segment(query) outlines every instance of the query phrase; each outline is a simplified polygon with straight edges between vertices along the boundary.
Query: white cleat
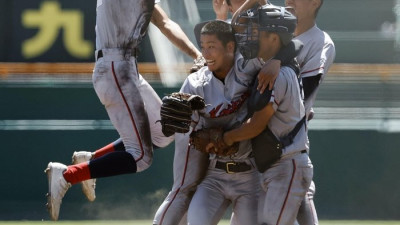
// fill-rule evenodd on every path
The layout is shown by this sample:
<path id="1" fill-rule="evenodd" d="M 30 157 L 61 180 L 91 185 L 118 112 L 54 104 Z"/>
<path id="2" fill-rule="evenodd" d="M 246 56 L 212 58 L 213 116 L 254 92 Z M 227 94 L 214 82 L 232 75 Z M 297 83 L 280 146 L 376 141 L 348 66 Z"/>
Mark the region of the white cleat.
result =
<path id="1" fill-rule="evenodd" d="M 95 194 L 96 179 L 90 179 L 88 180 L 80 182 L 82 183 L 82 190 L 85 195 L 89 201 L 94 201 L 96 197 Z M 80 163 L 89 161 L 92 157 L 92 152 L 80 151 L 78 152 L 74 152 L 72 158 L 72 164 L 78 164 Z"/>
<path id="2" fill-rule="evenodd" d="M 67 191 L 72 185 L 66 181 L 63 176 L 63 172 L 67 169 L 67 166 L 63 164 L 50 162 L 44 172 L 47 174 L 49 189 L 47 195 L 47 207 L 49 211 L 51 219 L 55 221 L 58 220 L 59 213 L 61 204 L 62 203 L 62 199 Z"/>

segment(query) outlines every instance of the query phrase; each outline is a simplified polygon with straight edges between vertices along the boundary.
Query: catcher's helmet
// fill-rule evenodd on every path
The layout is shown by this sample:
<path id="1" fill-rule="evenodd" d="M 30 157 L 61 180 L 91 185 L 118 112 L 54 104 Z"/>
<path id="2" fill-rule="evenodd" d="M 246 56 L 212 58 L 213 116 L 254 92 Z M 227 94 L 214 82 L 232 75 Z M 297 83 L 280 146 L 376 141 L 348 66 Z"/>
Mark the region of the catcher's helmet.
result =
<path id="1" fill-rule="evenodd" d="M 258 37 L 260 31 L 265 31 L 277 33 L 279 36 L 283 45 L 287 45 L 293 37 L 293 34 L 296 27 L 297 21 L 296 17 L 288 11 L 287 11 L 285 7 L 281 7 L 269 4 L 256 8 L 250 9 L 240 14 L 234 24 L 236 32 L 235 36 L 239 50 L 245 59 L 251 59 L 257 57 L 259 48 Z"/>
<path id="2" fill-rule="evenodd" d="M 292 14 L 284 7 L 280 7 L 273 5 L 263 5 L 259 10 L 259 30 L 262 31 L 274 32 L 279 35 L 283 45 L 287 45 L 291 40 L 296 27 L 297 21 L 296 17 Z"/>

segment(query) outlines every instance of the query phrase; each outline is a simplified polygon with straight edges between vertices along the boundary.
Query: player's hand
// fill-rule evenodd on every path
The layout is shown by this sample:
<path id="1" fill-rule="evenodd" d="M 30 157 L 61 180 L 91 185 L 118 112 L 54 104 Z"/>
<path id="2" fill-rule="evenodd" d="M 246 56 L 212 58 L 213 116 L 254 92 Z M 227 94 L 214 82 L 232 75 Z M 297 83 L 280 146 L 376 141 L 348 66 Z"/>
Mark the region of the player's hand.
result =
<path id="1" fill-rule="evenodd" d="M 222 141 L 227 145 L 225 146 L 232 146 L 234 142 L 230 139 L 228 137 L 226 134 L 227 133 L 223 133 L 222 137 Z M 213 153 L 214 150 L 216 146 L 215 145 L 213 142 L 211 142 L 206 145 L 206 151 L 209 153 Z"/>
<path id="2" fill-rule="evenodd" d="M 205 58 L 201 55 L 199 56 L 195 59 L 194 58 L 194 63 L 190 69 L 190 71 L 188 72 L 192 73 L 196 72 L 203 67 L 207 65 L 206 62 Z"/>
<path id="3" fill-rule="evenodd" d="M 232 139 L 229 138 L 226 132 L 223 134 L 223 140 L 226 144 L 228 146 L 234 145 L 232 144 L 234 143 Z"/>
<path id="4" fill-rule="evenodd" d="M 258 75 L 258 79 L 259 83 L 257 87 L 257 89 L 260 93 L 261 94 L 264 92 L 267 87 L 271 90 L 273 89 L 274 83 L 279 74 L 280 70 L 280 60 L 272 59 L 263 65 Z"/>
<path id="5" fill-rule="evenodd" d="M 226 0 L 212 0 L 213 2 L 213 9 L 216 15 L 216 19 L 222 20 L 226 20 L 227 18 L 229 9 L 228 4 L 224 1 Z"/>

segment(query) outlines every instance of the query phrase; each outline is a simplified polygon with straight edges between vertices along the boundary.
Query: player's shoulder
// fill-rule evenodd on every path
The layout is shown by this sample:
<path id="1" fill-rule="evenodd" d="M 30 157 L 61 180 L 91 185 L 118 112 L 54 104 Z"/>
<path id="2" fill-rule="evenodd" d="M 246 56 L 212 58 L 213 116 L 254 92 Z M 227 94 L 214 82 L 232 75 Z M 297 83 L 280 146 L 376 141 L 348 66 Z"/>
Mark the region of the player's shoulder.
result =
<path id="1" fill-rule="evenodd" d="M 323 31 L 324 37 L 324 45 L 327 46 L 334 48 L 335 48 L 334 42 L 333 41 L 329 34 L 325 31 Z"/>
<path id="2" fill-rule="evenodd" d="M 287 86 L 287 84 L 297 80 L 297 75 L 293 68 L 292 68 L 288 66 L 283 66 L 280 68 L 280 72 L 275 82 L 276 85 L 281 86 Z"/>
<path id="3" fill-rule="evenodd" d="M 322 30 L 316 25 L 311 29 L 313 37 L 315 37 L 315 40 L 313 41 L 317 41 L 323 43 L 325 44 L 323 45 L 334 45 L 334 44 L 331 37 L 330 36 L 326 31 Z"/>
<path id="4" fill-rule="evenodd" d="M 253 76 L 257 74 L 258 72 L 262 67 L 262 62 L 257 58 L 250 59 L 246 61 L 240 53 L 238 53 L 235 55 L 235 59 L 234 68 L 236 73 L 240 75 L 243 74 L 247 75 L 248 76 Z"/>
<path id="5" fill-rule="evenodd" d="M 191 74 L 187 77 L 187 81 L 189 82 L 191 86 L 196 87 L 203 86 L 208 83 L 209 83 L 212 77 L 212 73 L 208 68 L 206 65 L 205 67 L 203 67 L 197 71 Z"/>
<path id="6" fill-rule="evenodd" d="M 324 41 L 324 32 L 315 25 L 306 31 L 295 37 L 295 39 L 300 41 L 302 42 L 304 47 L 303 48 L 311 45 L 317 45 L 320 43 L 322 44 Z"/>

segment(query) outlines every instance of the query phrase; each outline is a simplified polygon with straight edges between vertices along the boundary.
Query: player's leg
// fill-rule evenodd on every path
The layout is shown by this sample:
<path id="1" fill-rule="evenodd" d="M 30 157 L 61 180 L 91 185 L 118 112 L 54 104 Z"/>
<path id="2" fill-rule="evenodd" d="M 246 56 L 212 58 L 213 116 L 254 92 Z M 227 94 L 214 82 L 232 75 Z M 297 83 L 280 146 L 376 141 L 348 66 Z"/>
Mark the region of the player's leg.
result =
<path id="1" fill-rule="evenodd" d="M 158 120 L 160 120 L 160 113 L 159 113 L 162 102 L 161 100 L 155 91 L 141 75 L 139 75 L 139 82 L 138 87 L 141 94 L 145 103 L 145 108 L 148 114 L 149 122 L 150 127 L 153 146 L 155 148 L 164 147 L 171 143 L 174 138 L 173 136 L 165 137 L 161 131 L 161 123 L 157 123 Z M 74 152 L 72 159 L 72 164 L 77 164 L 98 158 L 108 153 L 116 151 L 124 151 L 126 150 L 121 138 L 119 139 L 93 152 L 94 153 L 85 151 Z M 96 179 L 90 179 L 82 182 L 82 190 L 85 195 L 89 201 L 95 201 L 95 191 Z"/>
<path id="2" fill-rule="evenodd" d="M 138 87 L 144 102 L 146 103 L 145 108 L 148 114 L 150 128 L 153 146 L 155 148 L 164 147 L 171 143 L 174 138 L 173 136 L 165 137 L 161 130 L 161 123 L 157 123 L 160 119 L 160 113 L 159 113 L 162 102 L 157 94 L 145 79 L 139 74 L 139 80 Z M 126 150 L 121 138 L 119 139 L 93 152 L 94 153 L 85 151 L 74 152 L 72 159 L 72 164 L 77 164 L 101 157 L 106 154 L 116 151 L 124 151 Z M 85 195 L 89 201 L 95 201 L 95 191 L 96 179 L 90 179 L 82 182 L 82 190 Z"/>
<path id="3" fill-rule="evenodd" d="M 297 220 L 299 224 L 300 225 L 318 225 L 319 223 L 317 214 L 313 199 L 315 194 L 315 185 L 313 181 L 312 181 L 310 186 L 302 202 L 297 216 Z"/>
<path id="4" fill-rule="evenodd" d="M 101 58 L 96 64 L 93 80 L 95 89 L 100 101 L 104 104 L 111 121 L 123 140 L 126 151 L 112 152 L 91 161 L 69 166 L 57 163 L 49 163 L 46 173 L 48 174 L 49 186 L 48 206 L 52 220 L 57 220 L 62 199 L 71 184 L 75 184 L 88 179 L 111 176 L 129 173 L 139 172 L 149 167 L 152 161 L 152 155 L 153 153 L 149 126 L 144 104 L 137 87 L 138 79 L 138 75 L 132 76 L 137 70 L 135 61 L 105 61 Z M 113 51 L 107 52 L 102 53 L 115 56 Z"/>
<path id="5" fill-rule="evenodd" d="M 197 185 L 203 178 L 208 165 L 208 155 L 200 152 L 194 149 L 189 146 L 189 134 L 177 134 L 175 136 L 175 150 L 173 168 L 174 183 L 172 189 L 158 209 L 153 220 L 153 224 L 160 225 L 177 225 L 181 221 L 185 214 Z"/>
<path id="6" fill-rule="evenodd" d="M 253 170 L 235 174 L 236 178 L 236 183 L 231 183 L 230 187 L 231 186 L 237 197 L 232 203 L 232 208 L 231 225 L 252 224 L 257 224 L 257 212 L 258 202 L 260 191 L 260 178 L 258 170 L 254 166 Z"/>
<path id="7" fill-rule="evenodd" d="M 221 175 L 221 172 L 212 173 L 209 169 L 209 173 L 198 187 L 193 197 L 189 207 L 187 216 L 188 224 L 193 225 L 210 225 L 217 224 L 220 220 L 230 203 L 230 201 L 225 198 L 224 190 L 225 186 L 219 185 L 225 183 L 220 183 L 216 174 Z M 226 174 L 222 174 L 223 177 Z"/>
<path id="8" fill-rule="evenodd" d="M 311 162 L 309 159 L 307 154 L 296 154 L 296 155 L 282 159 L 272 167 L 262 174 L 262 186 L 263 190 L 260 195 L 258 211 L 258 216 L 259 224 L 294 224 L 300 204 L 304 197 L 312 179 L 313 170 Z"/>
<path id="9" fill-rule="evenodd" d="M 162 129 L 160 121 L 161 120 L 160 113 L 162 102 L 160 98 L 154 90 L 146 80 L 139 74 L 139 82 L 138 87 L 144 102 L 145 102 L 145 107 L 148 116 L 151 134 L 152 141 L 154 148 L 162 148 L 168 145 L 174 140 L 174 136 L 167 137 L 162 133 Z"/>
<path id="10" fill-rule="evenodd" d="M 143 100 L 138 88 L 139 78 L 137 71 L 135 59 L 128 61 L 106 61 L 103 63 L 110 63 L 110 71 L 100 74 L 106 69 L 104 68 L 93 76 L 93 82 L 95 90 L 99 98 L 105 107 L 110 119 L 120 136 L 127 152 L 133 156 L 137 165 L 137 171 L 139 172 L 149 167 L 152 161 L 152 149 L 151 138 L 148 119 Z M 103 49 L 103 54 L 106 59 L 118 58 L 118 51 Z M 97 63 L 101 62 L 101 58 Z"/>
<path id="11" fill-rule="evenodd" d="M 104 155 L 112 152 L 119 151 L 125 151 L 125 148 L 123 144 L 122 139 L 119 138 L 119 139 L 93 152 L 83 151 L 77 151 L 73 153 L 72 160 L 72 164 L 74 165 L 90 161 L 91 160 L 99 158 Z M 96 179 L 89 179 L 81 182 L 82 186 L 82 191 L 89 201 L 94 201 L 96 197 L 95 195 Z"/>

